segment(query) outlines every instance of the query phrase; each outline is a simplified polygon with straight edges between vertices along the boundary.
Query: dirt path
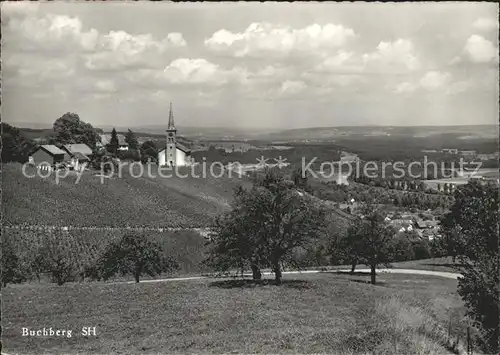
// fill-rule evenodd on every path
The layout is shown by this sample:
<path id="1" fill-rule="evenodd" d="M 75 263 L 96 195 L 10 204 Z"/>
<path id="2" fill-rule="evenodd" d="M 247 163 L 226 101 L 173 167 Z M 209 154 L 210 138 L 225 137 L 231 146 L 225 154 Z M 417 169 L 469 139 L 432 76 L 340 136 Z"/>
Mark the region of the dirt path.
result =
<path id="1" fill-rule="evenodd" d="M 435 276 L 453 279 L 457 279 L 461 274 L 455 273 L 425 270 L 401 269 L 378 269 L 377 274 L 389 273 L 400 274 L 422 275 Z M 184 277 L 170 278 L 147 280 L 140 281 L 140 283 L 176 282 L 177 281 L 190 281 L 210 279 L 228 279 L 223 277 L 196 276 L 192 277 Z M 318 270 L 290 271 L 284 271 L 282 275 L 305 274 L 332 273 L 343 272 L 351 272 L 347 269 L 340 270 L 330 270 L 326 271 Z M 125 283 L 134 285 L 135 281 L 123 281 L 121 282 L 115 282 L 111 284 L 120 284 Z M 370 269 L 356 269 L 355 272 L 370 273 Z M 262 276 L 272 276 L 275 274 L 271 272 L 262 272 Z M 247 273 L 243 276 L 252 276 L 251 274 Z"/>

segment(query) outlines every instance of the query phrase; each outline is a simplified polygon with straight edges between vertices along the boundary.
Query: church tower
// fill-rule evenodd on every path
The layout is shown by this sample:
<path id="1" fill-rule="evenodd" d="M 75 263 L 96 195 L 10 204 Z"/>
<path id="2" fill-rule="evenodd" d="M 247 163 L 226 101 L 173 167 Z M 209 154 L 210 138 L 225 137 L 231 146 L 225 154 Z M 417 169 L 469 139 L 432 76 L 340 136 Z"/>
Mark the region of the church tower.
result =
<path id="1" fill-rule="evenodd" d="M 165 157 L 165 161 L 166 165 L 171 166 L 176 166 L 176 133 L 177 131 L 174 124 L 174 120 L 172 107 L 172 103 L 170 103 L 170 108 L 168 126 L 166 131 L 167 133 L 166 146 Z"/>

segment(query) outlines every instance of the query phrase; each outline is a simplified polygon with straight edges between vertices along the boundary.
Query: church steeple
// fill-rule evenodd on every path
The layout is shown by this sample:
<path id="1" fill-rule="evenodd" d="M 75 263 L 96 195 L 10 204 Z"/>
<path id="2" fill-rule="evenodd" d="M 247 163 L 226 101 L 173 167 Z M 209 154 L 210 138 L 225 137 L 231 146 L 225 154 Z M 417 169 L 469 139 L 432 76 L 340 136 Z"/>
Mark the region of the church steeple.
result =
<path id="1" fill-rule="evenodd" d="M 172 103 L 170 103 L 170 108 L 169 117 L 168 126 L 167 130 L 177 130 L 175 129 L 174 120 L 172 107 Z"/>

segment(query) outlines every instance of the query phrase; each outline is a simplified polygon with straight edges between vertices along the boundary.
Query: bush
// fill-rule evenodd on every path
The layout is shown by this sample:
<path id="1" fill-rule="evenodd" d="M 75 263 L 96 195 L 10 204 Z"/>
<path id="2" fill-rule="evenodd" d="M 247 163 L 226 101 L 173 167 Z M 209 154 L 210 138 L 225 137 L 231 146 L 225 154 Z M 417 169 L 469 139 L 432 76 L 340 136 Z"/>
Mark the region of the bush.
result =
<path id="1" fill-rule="evenodd" d="M 414 260 L 418 260 L 431 258 L 432 256 L 431 249 L 428 241 L 424 240 L 420 240 L 413 243 L 412 247 L 414 256 Z"/>

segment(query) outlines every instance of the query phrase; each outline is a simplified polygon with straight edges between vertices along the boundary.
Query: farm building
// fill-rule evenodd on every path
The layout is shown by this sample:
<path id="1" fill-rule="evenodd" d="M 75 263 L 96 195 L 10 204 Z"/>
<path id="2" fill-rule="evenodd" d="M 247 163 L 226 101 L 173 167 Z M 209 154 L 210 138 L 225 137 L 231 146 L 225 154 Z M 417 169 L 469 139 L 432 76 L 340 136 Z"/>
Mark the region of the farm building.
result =
<path id="1" fill-rule="evenodd" d="M 80 170 L 82 164 L 89 163 L 91 159 L 92 153 L 93 155 L 92 149 L 85 144 L 69 144 L 62 147 L 64 151 L 66 151 L 69 156 L 69 159 L 67 159 L 72 167 L 76 170 Z"/>
<path id="2" fill-rule="evenodd" d="M 125 140 L 125 136 L 122 134 L 117 134 L 118 142 L 119 140 L 119 145 L 118 150 L 121 151 L 128 151 L 129 149 L 128 143 Z M 101 143 L 97 145 L 100 147 L 104 147 L 111 142 L 111 134 L 102 134 L 100 135 L 101 139 Z"/>
<path id="3" fill-rule="evenodd" d="M 54 167 L 64 162 L 65 160 L 66 152 L 60 149 L 54 145 L 40 145 L 37 149 L 30 157 L 30 162 L 36 166 L 44 165 Z"/>
<path id="4" fill-rule="evenodd" d="M 172 108 L 172 104 L 170 104 L 170 108 L 168 126 L 166 130 L 167 134 L 165 147 L 161 149 L 158 153 L 158 162 L 159 166 L 184 166 L 192 164 L 193 160 L 191 155 L 191 151 L 182 145 L 178 143 L 176 138 L 177 131 L 175 127 L 173 113 Z"/>

